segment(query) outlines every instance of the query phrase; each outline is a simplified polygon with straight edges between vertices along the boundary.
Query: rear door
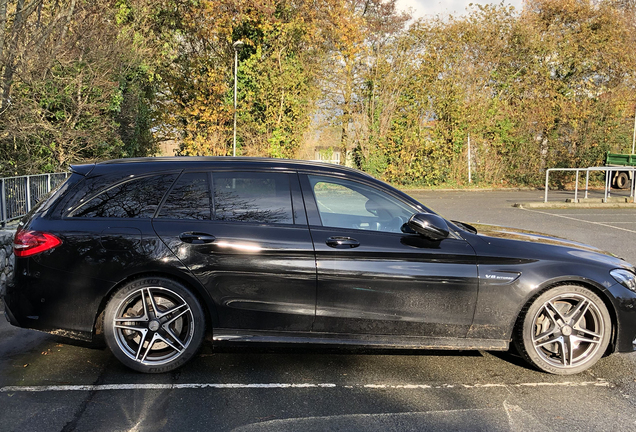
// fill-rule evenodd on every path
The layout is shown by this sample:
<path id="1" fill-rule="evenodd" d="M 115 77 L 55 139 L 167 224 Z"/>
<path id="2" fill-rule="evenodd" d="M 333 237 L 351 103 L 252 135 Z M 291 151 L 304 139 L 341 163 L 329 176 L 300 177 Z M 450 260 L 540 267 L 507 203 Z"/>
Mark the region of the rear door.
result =
<path id="1" fill-rule="evenodd" d="M 477 296 L 478 284 L 475 252 L 466 241 L 455 235 L 441 241 L 430 241 L 417 234 L 402 232 L 403 227 L 413 213 L 420 211 L 369 181 L 355 181 L 329 176 L 308 174 L 300 176 L 316 252 L 318 284 L 315 331 L 333 333 L 403 335 L 443 337 L 465 337 L 472 322 Z"/>
<path id="2" fill-rule="evenodd" d="M 220 327 L 231 329 L 248 329 L 290 331 L 310 331 L 315 316 L 316 280 L 314 253 L 296 173 L 263 171 L 202 171 L 184 173 L 167 196 L 153 223 L 156 232 L 166 244 L 195 275 L 211 295 L 216 305 Z"/>

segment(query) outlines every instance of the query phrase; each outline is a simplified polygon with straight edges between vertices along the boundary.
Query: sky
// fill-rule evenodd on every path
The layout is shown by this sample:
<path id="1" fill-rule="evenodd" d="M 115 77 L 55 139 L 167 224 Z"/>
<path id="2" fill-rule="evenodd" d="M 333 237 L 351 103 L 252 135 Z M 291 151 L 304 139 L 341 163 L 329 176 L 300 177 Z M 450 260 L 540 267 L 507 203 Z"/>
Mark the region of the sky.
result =
<path id="1" fill-rule="evenodd" d="M 427 16 L 433 16 L 439 14 L 465 14 L 467 6 L 471 3 L 475 3 L 488 4 L 486 3 L 496 4 L 501 3 L 501 0 L 451 0 L 447 1 L 437 0 L 397 0 L 398 8 L 405 9 L 412 8 L 414 17 L 417 18 Z M 522 6 L 522 0 L 506 0 L 505 3 L 513 6 L 519 11 Z"/>

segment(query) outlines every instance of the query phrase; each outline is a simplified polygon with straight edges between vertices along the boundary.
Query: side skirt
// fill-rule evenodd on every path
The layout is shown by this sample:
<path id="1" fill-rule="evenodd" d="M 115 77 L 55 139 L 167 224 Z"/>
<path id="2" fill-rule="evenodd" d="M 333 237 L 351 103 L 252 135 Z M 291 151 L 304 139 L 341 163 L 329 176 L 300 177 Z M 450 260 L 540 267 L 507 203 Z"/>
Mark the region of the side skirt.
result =
<path id="1" fill-rule="evenodd" d="M 354 346 L 374 348 L 403 349 L 471 350 L 481 350 L 504 351 L 509 349 L 509 340 L 461 338 L 447 338 L 385 335 L 372 335 L 325 333 L 303 333 L 268 331 L 256 331 L 237 329 L 213 329 L 213 344 L 236 344 L 251 343 L 274 344 L 304 344 L 346 346 Z"/>

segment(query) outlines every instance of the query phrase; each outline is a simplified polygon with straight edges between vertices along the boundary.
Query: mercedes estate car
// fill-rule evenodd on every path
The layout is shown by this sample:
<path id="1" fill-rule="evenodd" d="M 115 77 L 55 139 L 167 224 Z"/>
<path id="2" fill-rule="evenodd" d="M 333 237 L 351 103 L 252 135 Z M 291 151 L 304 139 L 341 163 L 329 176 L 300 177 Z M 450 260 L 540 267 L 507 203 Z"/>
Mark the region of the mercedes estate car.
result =
<path id="1" fill-rule="evenodd" d="M 634 351 L 636 342 L 636 269 L 631 264 L 593 247 L 535 233 L 447 220 L 408 195 L 359 171 L 335 165 L 286 160 L 214 157 L 131 159 L 75 166 L 68 180 L 21 221 L 15 236 L 15 282 L 5 295 L 6 315 L 12 324 L 88 341 L 103 337 L 113 354 L 128 367 L 143 372 L 165 372 L 181 366 L 195 355 L 208 334 L 214 343 L 318 344 L 410 349 L 507 350 L 513 346 L 534 368 L 557 375 L 582 372 L 608 353 Z"/>

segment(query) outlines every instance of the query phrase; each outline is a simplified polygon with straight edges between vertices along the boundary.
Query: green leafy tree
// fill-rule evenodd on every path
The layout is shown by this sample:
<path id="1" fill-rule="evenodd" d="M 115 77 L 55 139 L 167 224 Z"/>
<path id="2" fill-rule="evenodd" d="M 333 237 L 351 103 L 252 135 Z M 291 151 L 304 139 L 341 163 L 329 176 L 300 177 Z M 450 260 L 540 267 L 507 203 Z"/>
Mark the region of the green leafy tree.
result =
<path id="1" fill-rule="evenodd" d="M 2 109 L 0 113 L 0 174 L 5 175 L 27 174 L 67 169 L 69 163 L 147 154 L 153 152 L 154 142 L 150 132 L 150 105 L 153 97 L 140 48 L 135 41 L 128 38 L 128 24 L 118 21 L 119 9 L 115 2 L 74 0 L 63 2 L 34 0 L 30 2 L 18 1 L 14 4 L 0 3 L 0 22 L 4 22 L 1 60 L 2 74 Z"/>

